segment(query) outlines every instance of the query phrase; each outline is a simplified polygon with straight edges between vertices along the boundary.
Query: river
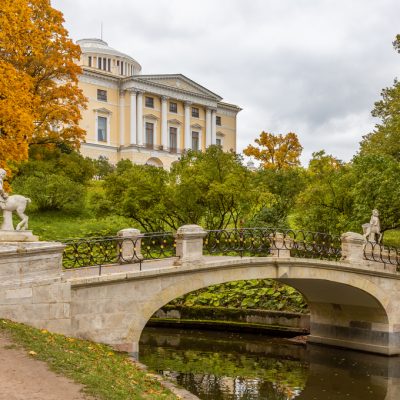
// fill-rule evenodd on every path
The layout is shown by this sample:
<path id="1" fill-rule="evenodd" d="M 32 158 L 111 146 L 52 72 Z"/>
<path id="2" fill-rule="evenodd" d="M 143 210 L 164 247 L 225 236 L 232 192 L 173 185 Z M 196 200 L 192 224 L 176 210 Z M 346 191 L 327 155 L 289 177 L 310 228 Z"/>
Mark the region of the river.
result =
<path id="1" fill-rule="evenodd" d="M 400 400 L 400 358 L 378 356 L 352 351 L 336 349 L 321 346 L 294 344 L 286 339 L 255 335 L 224 332 L 197 331 L 147 327 L 143 332 L 140 344 L 139 360 L 150 368 L 174 381 L 203 400 L 289 400 L 293 399 L 308 400 Z"/>

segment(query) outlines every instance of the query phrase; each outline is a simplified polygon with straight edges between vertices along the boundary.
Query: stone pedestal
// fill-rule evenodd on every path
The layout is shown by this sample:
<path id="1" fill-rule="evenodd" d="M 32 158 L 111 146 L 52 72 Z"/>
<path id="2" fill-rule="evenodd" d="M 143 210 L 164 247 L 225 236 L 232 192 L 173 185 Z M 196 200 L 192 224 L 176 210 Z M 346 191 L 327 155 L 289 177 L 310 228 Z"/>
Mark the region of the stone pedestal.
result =
<path id="1" fill-rule="evenodd" d="M 197 225 L 184 225 L 177 230 L 176 237 L 176 254 L 179 258 L 175 261 L 175 265 L 186 265 L 197 264 L 197 265 L 203 261 L 203 239 L 208 233 L 201 227 Z"/>
<path id="2" fill-rule="evenodd" d="M 364 258 L 364 248 L 365 242 L 364 237 L 360 234 L 352 232 L 347 232 L 341 235 L 342 260 L 342 261 L 360 263 L 369 263 Z"/>
<path id="3" fill-rule="evenodd" d="M 4 318 L 60 333 L 69 334 L 71 325 L 70 306 L 71 293 L 70 284 L 62 279 L 62 257 L 64 248 L 64 244 L 53 242 L 10 242 L 8 243 L 0 243 L 0 318 Z"/>
<path id="4" fill-rule="evenodd" d="M 271 256 L 285 258 L 291 257 L 290 252 L 290 250 L 293 246 L 293 239 L 289 237 L 284 237 L 286 236 L 282 233 L 277 233 L 270 235 L 271 245 Z"/>
<path id="5" fill-rule="evenodd" d="M 121 258 L 122 256 L 121 262 L 133 262 L 138 261 L 143 259 L 141 252 L 141 235 L 140 230 L 132 228 L 126 228 L 118 231 L 117 235 L 123 239 L 121 246 Z"/>
<path id="6" fill-rule="evenodd" d="M 33 235 L 32 231 L 28 230 L 24 231 L 8 230 L 0 230 L 0 243 L 9 242 L 35 242 L 39 241 L 39 237 L 34 235 Z"/>

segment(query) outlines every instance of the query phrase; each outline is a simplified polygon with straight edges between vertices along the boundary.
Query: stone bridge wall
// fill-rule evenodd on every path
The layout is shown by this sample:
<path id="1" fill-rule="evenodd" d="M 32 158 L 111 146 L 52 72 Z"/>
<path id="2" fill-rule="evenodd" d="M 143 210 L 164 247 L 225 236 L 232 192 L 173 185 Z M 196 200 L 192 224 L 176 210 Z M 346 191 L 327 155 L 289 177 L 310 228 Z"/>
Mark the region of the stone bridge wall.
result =
<path id="1" fill-rule="evenodd" d="M 0 245 L 0 316 L 57 332 L 107 343 L 137 353 L 140 335 L 149 318 L 162 306 L 177 297 L 197 289 L 224 282 L 247 279 L 275 279 L 293 286 L 302 292 L 308 301 L 311 309 L 311 341 L 390 355 L 400 353 L 400 302 L 397 295 L 400 291 L 400 274 L 391 270 L 386 270 L 384 265 L 363 260 L 363 241 L 357 234 L 348 234 L 343 237 L 343 262 L 290 258 L 286 251 L 275 257 L 233 257 L 203 256 L 202 251 L 203 230 L 199 227 L 187 226 L 177 232 L 177 260 L 159 269 L 155 266 L 153 270 L 86 277 L 66 278 L 61 267 L 63 245 L 56 243 L 38 242 Z"/>

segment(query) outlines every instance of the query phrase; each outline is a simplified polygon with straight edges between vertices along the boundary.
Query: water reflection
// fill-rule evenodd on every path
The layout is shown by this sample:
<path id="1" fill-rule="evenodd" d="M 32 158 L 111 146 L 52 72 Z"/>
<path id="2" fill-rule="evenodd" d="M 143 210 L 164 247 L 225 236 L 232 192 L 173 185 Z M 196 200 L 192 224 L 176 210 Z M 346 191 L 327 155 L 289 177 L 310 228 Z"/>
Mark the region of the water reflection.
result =
<path id="1" fill-rule="evenodd" d="M 140 346 L 140 361 L 162 374 L 169 377 L 188 390 L 204 400 L 290 400 L 295 398 L 299 400 L 400 400 L 400 359 L 377 356 L 362 353 L 309 345 L 307 347 L 290 343 L 286 340 L 256 335 L 214 332 L 188 331 L 159 328 L 146 328 L 143 333 Z"/>

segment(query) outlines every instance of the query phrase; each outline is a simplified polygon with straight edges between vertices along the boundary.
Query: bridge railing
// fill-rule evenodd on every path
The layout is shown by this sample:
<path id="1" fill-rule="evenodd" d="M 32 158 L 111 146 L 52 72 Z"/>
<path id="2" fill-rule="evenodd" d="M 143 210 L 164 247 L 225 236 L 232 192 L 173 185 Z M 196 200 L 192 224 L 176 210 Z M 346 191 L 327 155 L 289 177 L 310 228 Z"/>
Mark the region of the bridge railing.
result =
<path id="1" fill-rule="evenodd" d="M 101 275 L 101 268 L 106 265 L 140 263 L 140 269 L 144 260 L 160 259 L 170 257 L 175 257 L 175 249 L 176 245 L 174 235 L 170 232 L 163 232 L 159 233 L 146 233 L 133 236 L 126 236 L 100 237 L 76 239 L 72 239 L 64 241 L 65 246 L 63 257 L 63 268 L 68 269 L 94 266 L 99 267 L 99 272 Z"/>
<path id="2" fill-rule="evenodd" d="M 337 260 L 341 259 L 341 240 L 339 236 L 331 235 L 326 233 L 310 232 L 298 230 L 271 228 L 243 228 L 241 229 L 209 230 L 204 240 L 203 250 L 205 254 L 214 255 L 222 254 L 227 255 L 254 256 L 266 256 L 271 255 L 281 257 L 290 256 L 295 257 Z"/>
<path id="3" fill-rule="evenodd" d="M 382 263 L 396 266 L 396 270 L 400 272 L 400 248 L 393 247 L 384 245 L 376 242 L 367 241 L 365 244 L 363 249 L 364 253 L 364 259 L 371 261 L 378 262 Z"/>

